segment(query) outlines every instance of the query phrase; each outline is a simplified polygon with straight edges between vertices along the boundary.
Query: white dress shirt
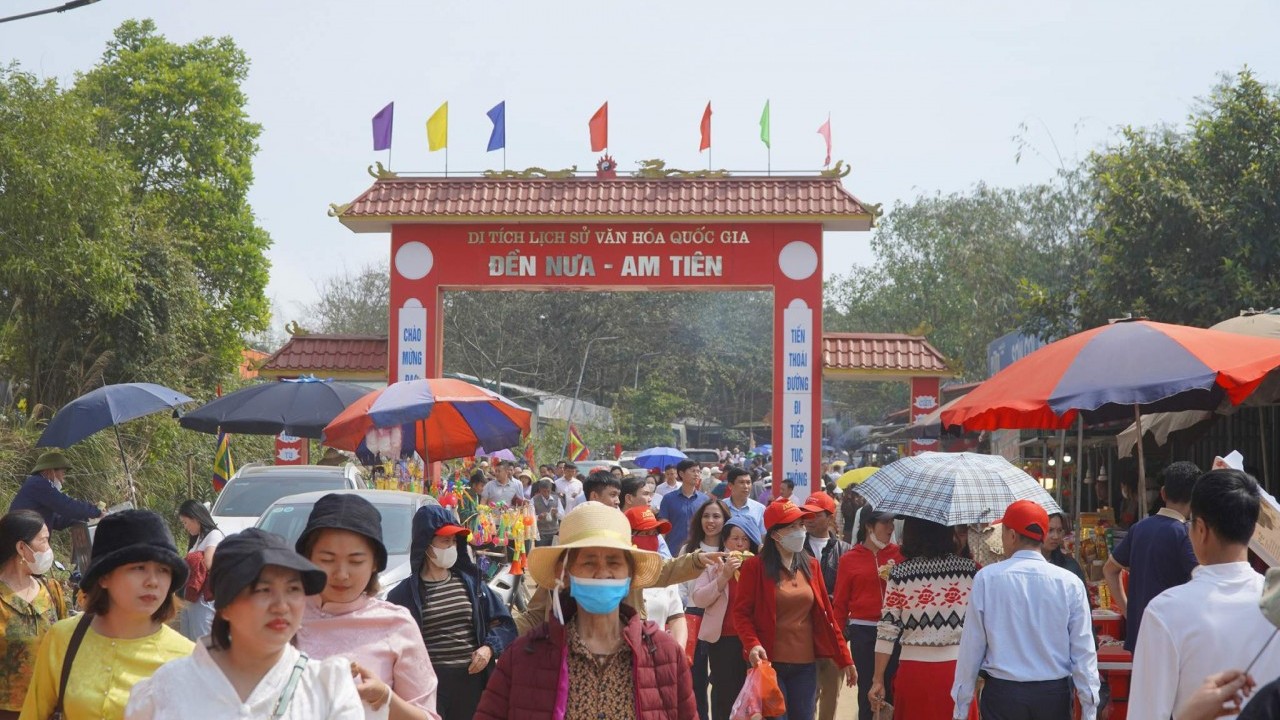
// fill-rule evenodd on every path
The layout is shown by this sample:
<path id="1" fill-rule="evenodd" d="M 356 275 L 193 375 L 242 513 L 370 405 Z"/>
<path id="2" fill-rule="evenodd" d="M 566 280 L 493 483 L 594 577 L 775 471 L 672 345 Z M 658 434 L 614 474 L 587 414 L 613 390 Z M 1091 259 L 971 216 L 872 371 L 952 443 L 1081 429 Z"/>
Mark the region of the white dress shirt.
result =
<path id="1" fill-rule="evenodd" d="M 229 720 L 269 718 L 291 674 L 300 652 L 291 645 L 286 645 L 282 656 L 260 681 L 245 701 L 241 701 L 237 692 L 205 648 L 206 638 L 196 643 L 192 655 L 168 662 L 157 670 L 152 677 L 140 681 L 133 687 L 125 713 L 125 720 L 157 720 L 167 718 L 198 717 L 202 720 Z M 349 660 L 335 656 L 322 660 L 310 659 L 304 669 L 283 718 L 287 720 L 364 720 L 365 712 L 351 675 Z"/>
<path id="2" fill-rule="evenodd" d="M 1056 680 L 1070 676 L 1082 706 L 1082 720 L 1095 720 L 1100 686 L 1090 611 L 1084 586 L 1073 573 L 1048 563 L 1038 550 L 1018 550 L 1007 560 L 982 568 L 975 577 L 964 622 L 952 693 L 955 706 L 953 717 L 966 719 L 980 669 L 999 679 L 1022 682 Z"/>
<path id="3" fill-rule="evenodd" d="M 555 493 L 560 496 L 564 508 L 566 513 L 578 504 L 583 496 L 583 488 L 581 480 L 574 478 L 571 480 L 561 477 L 554 480 Z"/>
<path id="4" fill-rule="evenodd" d="M 1189 582 L 1166 590 L 1151 601 L 1144 612 L 1134 657 L 1128 715 L 1135 720 L 1167 720 L 1175 708 L 1198 689 L 1208 675 L 1230 669 L 1243 669 L 1268 640 L 1275 629 L 1262 614 L 1258 606 L 1265 578 L 1244 562 L 1198 566 Z M 1249 671 L 1260 687 L 1280 676 L 1280 641 L 1272 641 Z"/>

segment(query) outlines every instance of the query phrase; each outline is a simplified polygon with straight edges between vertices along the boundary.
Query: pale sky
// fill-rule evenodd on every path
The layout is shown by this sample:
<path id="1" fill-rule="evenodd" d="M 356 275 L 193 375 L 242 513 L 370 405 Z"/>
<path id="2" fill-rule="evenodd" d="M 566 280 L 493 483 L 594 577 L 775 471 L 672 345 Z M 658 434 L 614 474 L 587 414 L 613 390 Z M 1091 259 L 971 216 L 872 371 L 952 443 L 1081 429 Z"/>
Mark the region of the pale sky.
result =
<path id="1" fill-rule="evenodd" d="M 708 160 L 697 152 L 699 118 L 708 99 L 714 106 L 712 165 L 734 171 L 762 170 L 767 158 L 756 125 L 765 99 L 772 100 L 773 169 L 819 169 L 824 152 L 817 128 L 831 112 L 835 157 L 853 165 L 845 187 L 865 202 L 892 205 L 922 192 L 962 190 L 979 181 L 1006 186 L 1042 180 L 1053 174 L 1058 150 L 1069 162 L 1108 140 L 1119 126 L 1180 123 L 1222 74 L 1250 65 L 1265 82 L 1280 83 L 1280 4 L 1264 0 L 1207 4 L 1182 0 L 1069 2 L 888 0 L 872 2 L 769 2 L 742 0 L 631 3 L 591 1 L 491 2 L 282 0 L 103 0 L 72 12 L 0 25 L 0 60 L 67 83 L 98 60 L 113 29 L 129 17 L 152 17 L 167 38 L 183 43 L 204 35 L 231 36 L 251 59 L 248 113 L 264 127 L 250 202 L 274 242 L 269 294 L 281 311 L 277 326 L 298 317 L 301 305 L 315 300 L 317 283 L 336 272 L 387 258 L 388 235 L 354 235 L 325 214 L 329 202 L 348 202 L 372 182 L 364 168 L 387 154 L 371 152 L 370 117 L 391 99 L 397 102 L 392 167 L 400 171 L 444 169 L 443 152 L 427 154 L 423 122 L 442 101 L 450 101 L 450 172 L 501 168 L 501 152 L 484 153 L 490 127 L 485 111 L 501 100 L 507 101 L 507 167 L 593 168 L 586 122 L 601 102 L 610 101 L 610 150 L 625 172 L 642 159 L 660 157 L 676 168 L 705 168 Z M 870 261 L 869 233 L 832 233 L 824 242 L 827 275 Z M 1024 122 L 1041 157 L 1026 155 L 1016 164 L 1013 137 Z M 14 14 L 57 4 L 54 0 L 8 0 L 0 14 Z"/>

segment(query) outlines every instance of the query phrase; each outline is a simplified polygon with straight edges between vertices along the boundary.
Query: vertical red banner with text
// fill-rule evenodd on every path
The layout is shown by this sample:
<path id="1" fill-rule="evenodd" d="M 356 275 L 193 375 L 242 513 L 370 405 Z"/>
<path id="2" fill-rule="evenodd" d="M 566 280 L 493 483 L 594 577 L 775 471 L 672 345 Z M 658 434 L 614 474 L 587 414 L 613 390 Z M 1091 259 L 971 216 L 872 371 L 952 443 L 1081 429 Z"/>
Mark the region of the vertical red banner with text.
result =
<path id="1" fill-rule="evenodd" d="M 911 379 L 910 410 L 910 422 L 913 422 L 937 409 L 940 404 L 940 379 L 936 377 L 916 377 Z M 910 454 L 914 455 L 927 451 L 935 451 L 940 449 L 938 439 L 920 438 L 911 441 Z"/>
<path id="2" fill-rule="evenodd" d="M 308 439 L 281 434 L 275 437 L 274 465 L 295 465 L 308 464 L 308 458 L 309 443 Z"/>

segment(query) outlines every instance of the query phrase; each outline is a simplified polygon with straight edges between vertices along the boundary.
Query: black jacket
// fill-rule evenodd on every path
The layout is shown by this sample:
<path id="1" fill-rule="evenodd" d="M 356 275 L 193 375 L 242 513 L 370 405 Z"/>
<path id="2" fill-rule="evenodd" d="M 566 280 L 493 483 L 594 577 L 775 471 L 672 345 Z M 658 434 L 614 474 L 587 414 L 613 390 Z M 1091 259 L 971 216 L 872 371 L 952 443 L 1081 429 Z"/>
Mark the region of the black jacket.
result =
<path id="1" fill-rule="evenodd" d="M 822 556 L 819 560 L 823 574 L 823 578 L 829 597 L 833 597 L 840 558 L 848 551 L 852 549 L 852 545 L 844 541 L 834 532 L 829 532 L 828 541 L 822 552 Z M 809 543 L 810 538 L 806 537 L 805 552 L 813 556 L 812 548 Z"/>
<path id="2" fill-rule="evenodd" d="M 473 627 L 478 645 L 486 645 L 491 648 L 493 660 L 485 671 L 486 677 L 493 667 L 493 663 L 517 636 L 516 627 L 508 609 L 484 582 L 466 547 L 466 534 L 455 535 L 458 546 L 458 558 L 451 571 L 461 579 L 468 592 L 473 608 Z M 388 593 L 387 600 L 407 608 L 419 621 L 422 616 L 422 599 L 420 573 L 425 560 L 425 552 L 441 526 L 458 523 L 449 511 L 440 506 L 428 505 L 420 508 L 413 518 L 410 562 L 411 574 Z"/>

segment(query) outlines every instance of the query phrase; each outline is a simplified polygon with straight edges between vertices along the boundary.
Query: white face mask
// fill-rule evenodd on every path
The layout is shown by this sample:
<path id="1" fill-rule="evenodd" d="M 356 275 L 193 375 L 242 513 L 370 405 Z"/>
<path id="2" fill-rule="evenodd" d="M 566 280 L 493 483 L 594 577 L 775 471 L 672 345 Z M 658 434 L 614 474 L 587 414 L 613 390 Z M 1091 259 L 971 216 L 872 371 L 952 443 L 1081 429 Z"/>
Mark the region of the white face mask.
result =
<path id="1" fill-rule="evenodd" d="M 808 533 L 802 529 L 794 531 L 782 536 L 778 541 L 782 548 L 792 553 L 797 553 L 803 550 L 805 542 Z"/>
<path id="2" fill-rule="evenodd" d="M 434 555 L 430 559 L 433 564 L 442 569 L 449 569 L 457 562 L 458 552 L 456 543 L 448 548 L 433 547 Z"/>
<path id="3" fill-rule="evenodd" d="M 878 551 L 885 548 L 886 544 L 880 541 L 873 532 L 867 534 L 867 541 Z"/>
<path id="4" fill-rule="evenodd" d="M 31 573 L 38 575 L 42 575 L 50 570 L 54 561 L 54 554 L 52 549 L 50 548 L 42 552 L 35 552 L 33 548 L 34 560 L 26 562 Z"/>
<path id="5" fill-rule="evenodd" d="M 61 491 L 63 487 L 63 482 L 55 480 L 50 480 L 51 484 L 53 485 L 56 490 Z"/>

